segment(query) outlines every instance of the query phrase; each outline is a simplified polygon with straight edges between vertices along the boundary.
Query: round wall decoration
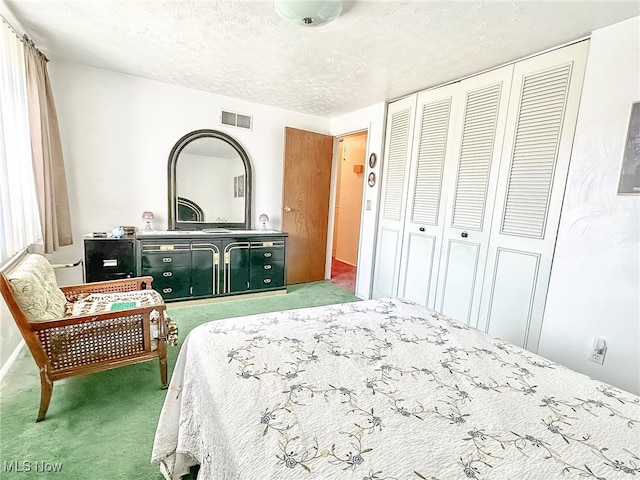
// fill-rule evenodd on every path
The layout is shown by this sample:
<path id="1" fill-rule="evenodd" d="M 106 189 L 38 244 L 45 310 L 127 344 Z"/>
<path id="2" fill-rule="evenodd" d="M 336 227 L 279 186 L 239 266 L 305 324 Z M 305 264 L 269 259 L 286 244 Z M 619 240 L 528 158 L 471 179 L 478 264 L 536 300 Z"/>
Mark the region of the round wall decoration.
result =
<path id="1" fill-rule="evenodd" d="M 369 158 L 369 166 L 370 168 L 374 168 L 376 164 L 377 158 L 376 154 L 372 152 Z"/>
<path id="2" fill-rule="evenodd" d="M 376 180 L 375 173 L 373 172 L 371 172 L 368 177 L 368 184 L 371 188 L 372 187 L 375 185 Z"/>

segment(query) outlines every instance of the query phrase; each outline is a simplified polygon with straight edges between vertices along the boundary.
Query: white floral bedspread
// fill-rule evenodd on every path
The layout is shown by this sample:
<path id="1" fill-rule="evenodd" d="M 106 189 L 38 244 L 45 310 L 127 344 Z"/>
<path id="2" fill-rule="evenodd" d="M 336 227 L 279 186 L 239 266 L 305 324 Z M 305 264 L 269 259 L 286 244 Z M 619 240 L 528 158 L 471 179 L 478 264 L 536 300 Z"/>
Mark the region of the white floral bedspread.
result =
<path id="1" fill-rule="evenodd" d="M 193 464 L 201 464 L 198 479 L 229 480 L 297 479 L 314 480 L 448 480 L 472 478 L 485 479 L 628 479 L 640 477 L 640 398 L 592 379 L 413 304 L 387 299 L 273 313 L 211 322 L 198 327 L 189 334 L 181 350 L 160 418 L 152 455 L 167 479 L 179 479 Z"/>

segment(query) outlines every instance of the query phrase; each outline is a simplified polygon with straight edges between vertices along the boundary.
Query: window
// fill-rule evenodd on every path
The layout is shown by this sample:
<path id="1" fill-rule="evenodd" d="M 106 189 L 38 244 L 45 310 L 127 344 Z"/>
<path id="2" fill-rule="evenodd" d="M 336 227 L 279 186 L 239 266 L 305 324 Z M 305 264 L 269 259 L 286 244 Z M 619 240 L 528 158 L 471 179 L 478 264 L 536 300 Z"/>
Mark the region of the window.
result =
<path id="1" fill-rule="evenodd" d="M 18 251 L 34 243 L 41 238 L 41 232 L 34 179 L 29 132 L 25 65 L 22 41 L 4 21 L 0 38 L 0 262 L 4 262 Z"/>

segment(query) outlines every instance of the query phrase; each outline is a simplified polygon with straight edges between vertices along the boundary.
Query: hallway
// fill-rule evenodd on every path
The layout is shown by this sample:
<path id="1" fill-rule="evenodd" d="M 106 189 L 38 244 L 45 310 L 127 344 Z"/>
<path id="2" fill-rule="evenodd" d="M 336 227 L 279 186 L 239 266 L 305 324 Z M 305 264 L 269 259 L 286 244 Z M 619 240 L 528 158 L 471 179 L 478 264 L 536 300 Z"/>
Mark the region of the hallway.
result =
<path id="1" fill-rule="evenodd" d="M 332 257 L 331 280 L 332 283 L 344 289 L 354 293 L 355 291 L 356 267 L 340 261 L 333 257 Z"/>

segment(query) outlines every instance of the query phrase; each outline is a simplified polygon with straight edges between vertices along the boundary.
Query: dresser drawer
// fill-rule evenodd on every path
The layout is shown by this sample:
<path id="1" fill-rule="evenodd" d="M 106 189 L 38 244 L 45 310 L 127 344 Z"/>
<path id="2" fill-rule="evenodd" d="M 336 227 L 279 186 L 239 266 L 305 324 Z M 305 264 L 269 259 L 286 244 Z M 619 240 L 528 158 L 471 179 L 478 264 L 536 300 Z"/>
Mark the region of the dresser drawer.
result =
<path id="1" fill-rule="evenodd" d="M 162 286 L 161 288 L 153 288 L 161 294 L 164 300 L 169 300 L 181 298 L 190 298 L 190 285 L 187 283 L 180 283 L 182 284 Z"/>
<path id="2" fill-rule="evenodd" d="M 284 277 L 282 273 L 278 274 L 263 276 L 252 276 L 250 282 L 251 290 L 255 290 L 271 288 L 281 288 L 284 284 Z"/>
<path id="3" fill-rule="evenodd" d="M 251 265 L 251 279 L 258 278 L 283 276 L 284 272 L 284 262 L 280 261 L 276 262 L 260 264 L 255 264 Z"/>
<path id="4" fill-rule="evenodd" d="M 141 265 L 143 270 L 154 268 L 164 269 L 187 268 L 191 268 L 191 252 L 188 250 L 168 250 L 164 251 L 142 252 L 141 259 Z"/>
<path id="5" fill-rule="evenodd" d="M 142 276 L 148 275 L 153 277 L 153 283 L 154 287 L 159 282 L 167 282 L 181 280 L 189 281 L 191 276 L 191 269 L 186 267 L 174 268 L 167 267 L 163 268 L 147 268 L 142 270 Z"/>
<path id="6" fill-rule="evenodd" d="M 251 243 L 250 259 L 251 265 L 272 264 L 277 262 L 284 263 L 285 253 L 284 245 L 279 245 L 275 244 L 270 246 L 262 246 L 267 245 L 272 242 L 260 242 L 259 244 Z"/>
<path id="7" fill-rule="evenodd" d="M 251 265 L 250 283 L 251 289 L 261 289 L 282 287 L 284 284 L 284 266 L 283 262 L 279 262 L 275 263 L 268 263 L 261 265 Z"/>
<path id="8" fill-rule="evenodd" d="M 144 275 L 149 275 L 153 277 L 153 281 L 152 285 L 153 289 L 157 291 L 166 299 L 189 297 L 191 293 L 190 289 L 191 285 L 190 270 L 186 268 L 171 270 L 149 269 L 143 272 Z"/>

